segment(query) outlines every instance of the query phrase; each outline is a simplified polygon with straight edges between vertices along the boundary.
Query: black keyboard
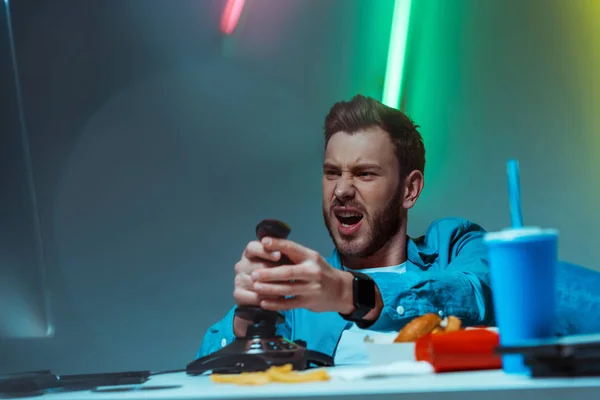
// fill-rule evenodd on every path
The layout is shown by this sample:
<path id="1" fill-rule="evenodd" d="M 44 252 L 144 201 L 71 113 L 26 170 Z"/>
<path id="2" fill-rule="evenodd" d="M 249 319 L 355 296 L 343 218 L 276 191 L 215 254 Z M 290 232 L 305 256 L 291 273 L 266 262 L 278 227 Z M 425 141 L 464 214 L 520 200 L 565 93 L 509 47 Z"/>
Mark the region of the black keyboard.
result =
<path id="1" fill-rule="evenodd" d="M 149 371 L 140 371 L 109 373 L 62 375 L 58 376 L 49 371 L 33 371 L 23 373 L 0 375 L 0 395 L 29 394 L 42 392 L 49 389 L 70 390 L 88 390 L 103 386 L 112 386 L 141 384 L 147 381 L 151 374 Z"/>

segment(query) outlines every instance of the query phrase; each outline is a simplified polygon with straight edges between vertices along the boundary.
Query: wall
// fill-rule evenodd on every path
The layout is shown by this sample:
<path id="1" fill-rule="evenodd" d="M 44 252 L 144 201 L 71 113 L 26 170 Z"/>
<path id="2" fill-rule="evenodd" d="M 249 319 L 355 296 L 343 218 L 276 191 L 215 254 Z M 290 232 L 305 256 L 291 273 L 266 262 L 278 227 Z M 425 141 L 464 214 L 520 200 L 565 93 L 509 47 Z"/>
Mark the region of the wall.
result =
<path id="1" fill-rule="evenodd" d="M 328 255 L 332 248 L 320 214 L 321 125 L 330 104 L 359 92 L 378 97 L 382 87 L 392 2 L 332 0 L 250 0 L 236 36 L 224 42 L 217 29 L 224 0 L 174 3 L 157 0 L 58 1 L 43 3 L 21 0 L 12 7 L 56 327 L 56 334 L 52 339 L 0 342 L 0 371 L 49 368 L 61 373 L 117 370 L 182 368 L 194 355 L 204 331 L 230 308 L 234 265 L 260 218 L 275 217 L 289 222 L 296 240 Z M 575 9 L 558 0 L 484 2 L 474 0 L 413 2 L 404 107 L 422 128 L 428 152 L 426 190 L 410 218 L 410 234 L 421 235 L 433 218 L 456 214 L 474 220 L 493 230 L 508 225 L 505 160 L 515 156 L 521 163 L 525 222 L 560 228 L 561 257 L 596 268 L 593 239 L 600 219 L 595 211 L 600 192 L 592 186 L 600 164 L 594 160 L 599 120 L 589 104 L 598 86 L 598 51 L 587 38 L 593 25 L 580 23 L 588 12 L 583 1 Z"/>
<path id="2" fill-rule="evenodd" d="M 441 1 L 414 2 L 405 103 L 407 111 L 422 127 L 429 156 L 426 190 L 413 214 L 412 226 L 423 226 L 430 218 L 451 214 L 465 216 L 480 222 L 490 231 L 509 225 L 506 160 L 514 157 L 520 161 L 524 219 L 526 224 L 558 228 L 560 232 L 560 257 L 569 261 L 600 269 L 594 250 L 600 217 L 596 209 L 600 199 L 596 176 L 600 170 L 598 159 L 600 120 L 595 111 L 600 103 L 600 48 L 593 41 L 600 31 L 595 21 L 600 14 L 598 2 L 524 1 L 480 2 L 475 0 L 450 3 Z"/>

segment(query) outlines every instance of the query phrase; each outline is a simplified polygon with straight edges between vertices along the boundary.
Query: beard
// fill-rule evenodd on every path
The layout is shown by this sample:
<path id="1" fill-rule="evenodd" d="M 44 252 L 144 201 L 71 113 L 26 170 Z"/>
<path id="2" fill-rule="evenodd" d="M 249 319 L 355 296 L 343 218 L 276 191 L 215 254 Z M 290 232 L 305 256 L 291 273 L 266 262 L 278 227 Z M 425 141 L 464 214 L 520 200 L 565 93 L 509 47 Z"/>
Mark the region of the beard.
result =
<path id="1" fill-rule="evenodd" d="M 332 240 L 342 259 L 347 258 L 365 258 L 374 254 L 387 244 L 391 237 L 397 233 L 401 225 L 402 219 L 401 213 L 402 201 L 402 190 L 399 188 L 391 199 L 387 201 L 384 205 L 376 209 L 367 211 L 362 205 L 355 201 L 341 202 L 336 199 L 330 204 L 323 203 L 322 212 L 327 229 Z M 365 223 L 369 230 L 362 235 L 349 238 L 342 237 L 337 230 L 336 226 L 338 221 L 332 209 L 339 206 L 353 207 L 361 211 L 363 215 L 363 219 L 362 223 Z"/>

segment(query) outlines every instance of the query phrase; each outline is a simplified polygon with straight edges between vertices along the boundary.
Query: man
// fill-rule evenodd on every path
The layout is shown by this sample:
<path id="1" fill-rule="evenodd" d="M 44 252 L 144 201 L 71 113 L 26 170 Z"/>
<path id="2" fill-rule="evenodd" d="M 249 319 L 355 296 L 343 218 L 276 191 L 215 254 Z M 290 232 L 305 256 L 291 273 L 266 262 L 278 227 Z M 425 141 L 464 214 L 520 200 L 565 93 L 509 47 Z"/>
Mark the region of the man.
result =
<path id="1" fill-rule="evenodd" d="M 305 339 L 308 348 L 334 356 L 336 364 L 367 362 L 363 346 L 365 335 L 378 333 L 394 335 L 414 317 L 428 313 L 458 316 L 465 325 L 492 325 L 493 319 L 486 247 L 482 240 L 484 231 L 480 226 L 462 219 L 444 219 L 433 222 L 424 236 L 417 239 L 407 238 L 408 211 L 416 202 L 424 186 L 425 151 L 421 135 L 408 117 L 398 110 L 390 108 L 371 98 L 358 95 L 350 101 L 336 103 L 325 118 L 325 155 L 322 184 L 324 221 L 335 246 L 332 257 L 325 259 L 312 250 L 290 240 L 267 238 L 249 243 L 235 267 L 234 299 L 237 305 L 251 305 L 284 312 L 286 322 L 278 326 L 278 334 L 292 340 Z M 245 333 L 249 322 L 234 316 L 232 309 L 223 320 L 208 329 L 198 356 L 214 352 Z M 283 254 L 291 260 L 291 265 L 277 265 Z"/>

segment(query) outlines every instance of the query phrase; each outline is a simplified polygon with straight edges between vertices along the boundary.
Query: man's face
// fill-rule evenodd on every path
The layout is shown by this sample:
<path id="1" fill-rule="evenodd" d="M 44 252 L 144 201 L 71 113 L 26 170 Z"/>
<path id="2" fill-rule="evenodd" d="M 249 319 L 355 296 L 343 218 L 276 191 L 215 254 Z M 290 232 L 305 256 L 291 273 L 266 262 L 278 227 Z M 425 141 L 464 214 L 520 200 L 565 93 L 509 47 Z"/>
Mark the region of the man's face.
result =
<path id="1" fill-rule="evenodd" d="M 366 257 L 372 255 L 385 245 L 398 230 L 401 222 L 402 193 L 399 176 L 399 165 L 395 155 L 393 144 L 388 134 L 378 126 L 351 134 L 339 132 L 331 136 L 326 148 L 322 182 L 323 194 L 323 215 L 328 230 L 340 255 L 348 257 Z"/>

